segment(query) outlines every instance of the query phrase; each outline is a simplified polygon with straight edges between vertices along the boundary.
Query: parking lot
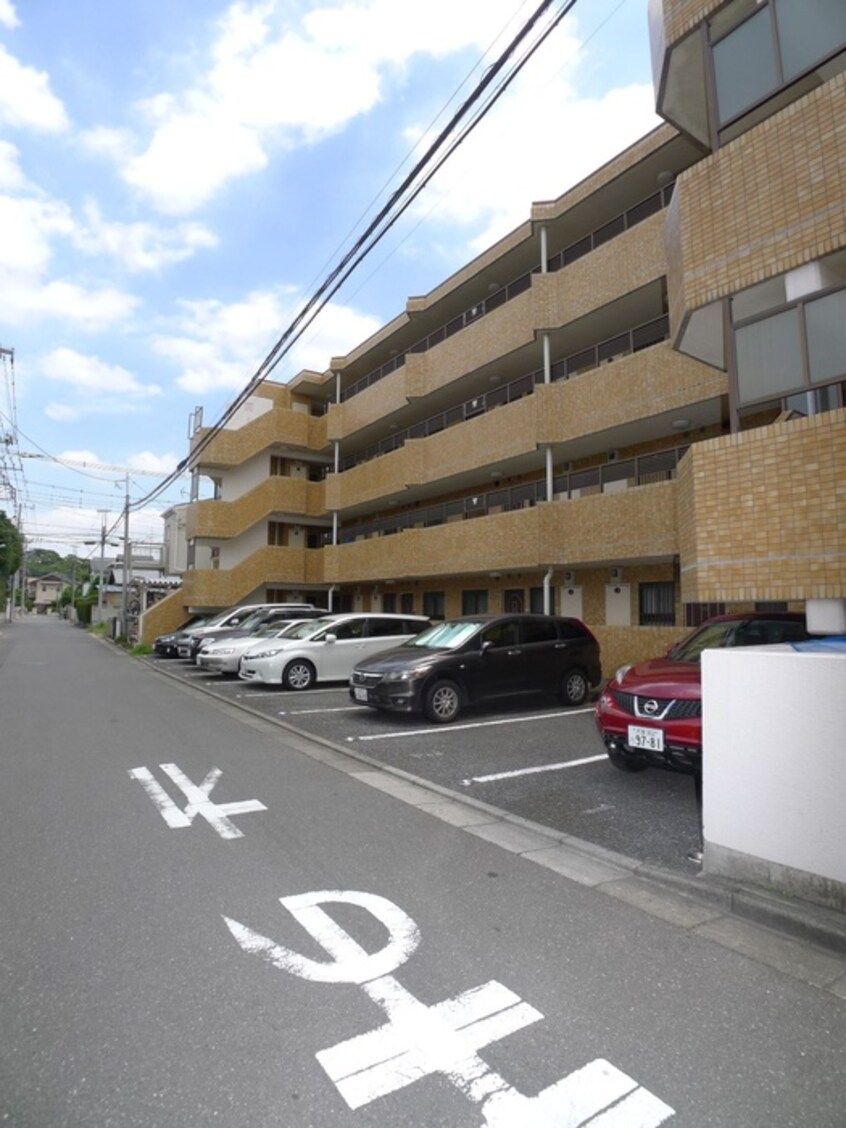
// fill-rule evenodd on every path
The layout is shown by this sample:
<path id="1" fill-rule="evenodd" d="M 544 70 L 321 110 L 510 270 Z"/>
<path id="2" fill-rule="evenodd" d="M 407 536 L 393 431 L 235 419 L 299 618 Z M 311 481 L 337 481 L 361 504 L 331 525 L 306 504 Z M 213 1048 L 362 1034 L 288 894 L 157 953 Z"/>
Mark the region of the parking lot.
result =
<path id="1" fill-rule="evenodd" d="M 625 774 L 610 766 L 594 726 L 592 706 L 567 710 L 551 698 L 533 698 L 498 706 L 465 710 L 457 724 L 432 725 L 421 717 L 382 713 L 351 702 L 345 682 L 298 692 L 210 674 L 183 660 L 148 658 L 153 668 L 236 705 L 242 705 L 344 749 L 521 817 L 646 863 L 694 874 L 698 868 L 685 857 L 699 837 L 692 777 L 653 769 L 637 774 Z"/>

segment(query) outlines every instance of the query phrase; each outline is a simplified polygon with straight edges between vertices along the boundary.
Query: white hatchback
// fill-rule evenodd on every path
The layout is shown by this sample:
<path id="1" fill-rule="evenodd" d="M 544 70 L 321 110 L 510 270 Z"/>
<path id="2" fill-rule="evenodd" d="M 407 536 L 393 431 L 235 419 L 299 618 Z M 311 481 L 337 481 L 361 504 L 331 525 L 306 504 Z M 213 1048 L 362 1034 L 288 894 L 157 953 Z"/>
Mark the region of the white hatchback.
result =
<path id="1" fill-rule="evenodd" d="M 381 651 L 401 645 L 430 625 L 428 617 L 370 612 L 332 615 L 303 623 L 284 637 L 256 643 L 241 659 L 238 676 L 244 680 L 270 684 L 281 684 L 290 689 L 306 690 L 319 681 L 339 681 L 347 679 L 356 663 Z"/>

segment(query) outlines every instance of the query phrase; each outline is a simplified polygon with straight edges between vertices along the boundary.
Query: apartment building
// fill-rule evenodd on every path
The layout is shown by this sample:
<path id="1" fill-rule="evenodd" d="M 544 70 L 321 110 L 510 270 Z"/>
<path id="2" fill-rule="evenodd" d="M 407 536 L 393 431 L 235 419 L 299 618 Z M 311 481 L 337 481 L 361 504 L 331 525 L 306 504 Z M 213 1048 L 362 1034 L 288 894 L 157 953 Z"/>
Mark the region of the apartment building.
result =
<path id="1" fill-rule="evenodd" d="M 600 639 L 606 669 L 662 650 L 707 613 L 756 605 L 802 607 L 807 600 L 846 601 L 846 5 L 840 0 L 653 0 L 649 10 L 657 102 L 664 124 L 556 200 L 534 203 L 524 224 L 425 296 L 407 298 L 404 312 L 322 373 L 303 372 L 287 385 L 264 383 L 226 428 L 214 434 L 198 426 L 191 445 L 195 478 L 213 482 L 214 498 L 193 501 L 187 510 L 188 562 L 182 590 L 156 606 L 142 628 L 146 639 L 198 610 L 242 601 L 316 597 L 336 608 L 396 610 L 444 616 L 504 609 L 546 610 L 583 617 Z"/>

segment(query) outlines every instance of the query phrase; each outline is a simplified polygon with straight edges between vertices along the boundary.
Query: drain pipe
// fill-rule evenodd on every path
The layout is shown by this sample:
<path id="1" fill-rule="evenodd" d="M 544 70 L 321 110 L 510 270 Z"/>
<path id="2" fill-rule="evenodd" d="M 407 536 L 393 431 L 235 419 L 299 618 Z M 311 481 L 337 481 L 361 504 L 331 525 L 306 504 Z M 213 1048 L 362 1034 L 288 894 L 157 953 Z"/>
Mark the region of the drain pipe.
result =
<path id="1" fill-rule="evenodd" d="M 332 584 L 329 588 L 327 594 L 328 611 L 331 612 L 333 611 L 333 595 L 336 589 L 336 585 Z"/>
<path id="2" fill-rule="evenodd" d="M 551 593 L 550 589 L 553 572 L 551 566 L 546 573 L 543 580 L 543 608 L 544 614 L 550 614 L 551 601 L 550 597 Z"/>

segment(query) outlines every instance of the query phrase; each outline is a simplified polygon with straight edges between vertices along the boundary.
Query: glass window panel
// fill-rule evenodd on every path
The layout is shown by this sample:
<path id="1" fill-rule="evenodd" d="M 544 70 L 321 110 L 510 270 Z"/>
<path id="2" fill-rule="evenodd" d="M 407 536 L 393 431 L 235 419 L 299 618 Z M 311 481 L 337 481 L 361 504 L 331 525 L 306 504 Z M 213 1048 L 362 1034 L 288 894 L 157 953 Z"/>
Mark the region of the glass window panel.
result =
<path id="1" fill-rule="evenodd" d="M 798 308 L 795 308 L 736 330 L 737 369 L 740 401 L 745 402 L 800 388 L 803 382 L 803 372 Z"/>
<path id="2" fill-rule="evenodd" d="M 733 319 L 736 323 L 786 304 L 787 300 L 784 274 L 753 286 L 734 295 L 731 300 Z"/>
<path id="3" fill-rule="evenodd" d="M 775 89 L 778 83 L 769 9 L 765 8 L 750 18 L 713 47 L 713 54 L 720 121 L 728 121 Z"/>
<path id="4" fill-rule="evenodd" d="M 777 8 L 779 39 L 784 77 L 789 80 L 807 69 L 846 43 L 846 4 L 841 0 L 779 0 Z"/>
<path id="5" fill-rule="evenodd" d="M 842 290 L 807 304 L 805 311 L 809 358 L 810 378 L 813 383 L 822 383 L 846 375 L 846 290 Z"/>

